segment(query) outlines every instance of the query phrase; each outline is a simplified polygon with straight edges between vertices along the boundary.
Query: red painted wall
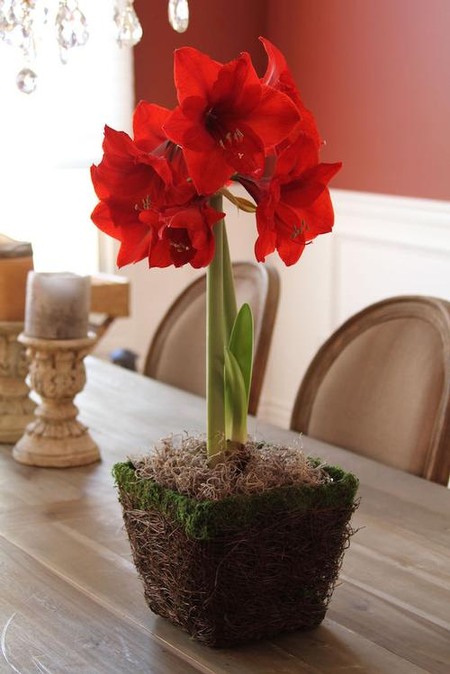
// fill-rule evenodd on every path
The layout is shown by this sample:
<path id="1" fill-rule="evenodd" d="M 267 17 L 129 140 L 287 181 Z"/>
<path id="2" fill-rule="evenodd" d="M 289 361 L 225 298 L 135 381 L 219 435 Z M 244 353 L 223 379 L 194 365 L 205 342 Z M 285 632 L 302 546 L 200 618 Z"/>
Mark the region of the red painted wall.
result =
<path id="1" fill-rule="evenodd" d="M 273 40 L 285 53 L 305 102 L 315 113 L 322 135 L 328 144 L 321 155 L 325 161 L 343 160 L 344 168 L 333 181 L 333 186 L 348 189 L 450 200 L 450 0 L 190 0 L 191 24 L 186 34 L 177 34 L 167 25 L 167 0 L 136 0 L 135 5 L 145 31 L 143 42 L 135 49 L 136 67 L 136 96 L 170 106 L 175 104 L 172 70 L 173 49 L 180 46 L 192 45 L 223 61 L 229 60 L 243 50 L 249 50 L 260 73 L 264 68 L 264 53 L 256 39 L 262 33 Z"/>
<path id="2" fill-rule="evenodd" d="M 349 189 L 450 200 L 450 0 L 268 0 L 267 17 L 268 36 L 284 50 L 306 103 L 316 115 L 322 135 L 328 142 L 322 157 L 327 160 L 343 159 L 344 167 L 333 181 L 333 186 Z"/>

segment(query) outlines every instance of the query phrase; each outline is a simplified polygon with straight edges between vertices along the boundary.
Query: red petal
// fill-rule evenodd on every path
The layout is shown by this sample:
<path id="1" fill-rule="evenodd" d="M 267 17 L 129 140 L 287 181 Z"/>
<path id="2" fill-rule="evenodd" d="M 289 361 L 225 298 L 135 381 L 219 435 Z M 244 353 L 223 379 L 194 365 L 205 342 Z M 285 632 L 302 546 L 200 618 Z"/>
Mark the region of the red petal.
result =
<path id="1" fill-rule="evenodd" d="M 171 114 L 164 126 L 164 130 L 168 137 L 175 143 L 179 145 L 184 149 L 187 148 L 192 150 L 206 152 L 218 145 L 207 131 L 203 121 L 199 122 L 185 115 L 184 110 L 178 107 Z"/>
<path id="2" fill-rule="evenodd" d="M 299 124 L 298 132 L 306 135 L 312 139 L 318 149 L 321 144 L 320 137 L 314 116 L 304 105 L 294 79 L 289 69 L 285 58 L 281 51 L 277 48 L 267 39 L 260 37 L 260 41 L 262 42 L 268 58 L 268 63 L 265 75 L 262 79 L 264 83 L 283 92 L 289 96 L 296 106 L 300 114 L 301 120 Z"/>
<path id="3" fill-rule="evenodd" d="M 316 144 L 308 136 L 301 135 L 298 139 L 281 152 L 277 158 L 275 171 L 275 175 L 279 176 L 288 174 L 292 177 L 300 176 L 305 170 L 318 165 L 319 159 L 319 153 Z"/>
<path id="4" fill-rule="evenodd" d="M 266 230 L 260 233 L 255 243 L 255 256 L 258 262 L 264 262 L 267 255 L 271 254 L 275 251 L 276 241 L 276 233 Z"/>
<path id="5" fill-rule="evenodd" d="M 320 195 L 326 187 L 318 182 L 309 182 L 299 179 L 281 187 L 281 199 L 287 204 L 295 209 L 304 208 L 312 204 Z"/>
<path id="6" fill-rule="evenodd" d="M 267 39 L 263 37 L 259 37 L 259 39 L 262 43 L 267 54 L 268 60 L 266 71 L 262 79 L 262 81 L 270 86 L 276 86 L 279 81 L 281 73 L 288 71 L 287 61 L 281 51 L 276 47 Z M 294 81 L 291 82 L 294 86 Z"/>
<path id="7" fill-rule="evenodd" d="M 300 242 L 293 242 L 287 239 L 281 238 L 277 246 L 277 250 L 280 257 L 286 266 L 290 266 L 296 263 L 305 249 L 305 244 Z"/>
<path id="8" fill-rule="evenodd" d="M 313 180 L 319 182 L 324 185 L 327 185 L 330 181 L 342 167 L 342 162 L 338 162 L 334 163 L 321 163 L 316 166 L 309 171 L 304 174 L 304 180 Z"/>
<path id="9" fill-rule="evenodd" d="M 124 132 L 113 129 L 105 124 L 104 131 L 103 150 L 105 154 L 113 158 L 116 156 L 120 157 L 129 156 L 137 156 L 138 151 L 129 135 Z"/>
<path id="10" fill-rule="evenodd" d="M 197 96 L 208 101 L 208 95 L 221 67 L 220 63 L 213 60 L 208 56 L 193 48 L 189 47 L 185 47 L 180 49 L 175 50 L 174 63 L 174 74 L 179 103 L 182 105 L 187 97 Z"/>
<path id="11" fill-rule="evenodd" d="M 117 264 L 119 268 L 131 263 L 136 263 L 147 257 L 149 248 L 151 242 L 152 234 L 151 230 L 142 227 L 140 228 L 136 225 L 135 232 L 130 232 L 127 232 L 127 237 L 121 244 L 117 258 Z"/>
<path id="12" fill-rule="evenodd" d="M 170 184 L 172 175 L 166 159 L 140 151 L 127 134 L 105 127 L 104 148 L 104 155 L 100 164 L 91 168 L 91 176 L 97 196 L 101 199 L 112 197 L 128 198 L 137 201 L 149 194 L 153 195 L 165 187 L 163 183 Z"/>
<path id="13" fill-rule="evenodd" d="M 266 256 L 274 252 L 276 245 L 276 233 L 274 227 L 273 211 L 271 209 L 269 200 L 265 199 L 257 208 L 256 215 L 257 227 L 259 235 L 255 244 L 255 253 L 256 259 L 260 262 L 264 262 Z"/>
<path id="14" fill-rule="evenodd" d="M 254 133 L 252 127 L 242 122 L 239 128 L 240 134 L 238 140 L 233 140 L 229 143 L 225 142 L 222 152 L 224 157 L 228 164 L 234 168 L 236 172 L 248 176 L 258 177 L 262 175 L 265 163 L 264 144 L 258 135 Z"/>
<path id="15" fill-rule="evenodd" d="M 91 214 L 91 218 L 94 223 L 100 230 L 116 239 L 120 239 L 120 230 L 112 220 L 110 208 L 103 202 L 99 202 Z"/>
<path id="16" fill-rule="evenodd" d="M 107 199 L 110 195 L 110 191 L 104 184 L 104 183 L 99 175 L 99 167 L 92 165 L 90 168 L 90 172 L 91 180 L 93 184 L 94 190 L 96 194 L 99 199 Z"/>
<path id="17" fill-rule="evenodd" d="M 316 237 L 317 235 L 329 232 L 331 231 L 334 223 L 334 213 L 330 195 L 328 189 L 325 189 L 317 200 L 309 207 L 304 210 L 304 220 L 307 227 L 305 233 L 305 240 L 309 241 Z"/>
<path id="18" fill-rule="evenodd" d="M 281 189 L 283 201 L 296 208 L 303 208 L 312 204 L 327 188 L 328 183 L 341 167 L 341 163 L 333 164 L 319 164 L 309 171 L 304 173 L 301 177 L 287 184 L 282 185 Z"/>
<path id="19" fill-rule="evenodd" d="M 173 262 L 170 251 L 170 242 L 167 240 L 161 240 L 155 236 L 150 247 L 148 258 L 150 268 L 156 267 L 161 268 L 165 268 L 172 265 Z"/>
<path id="20" fill-rule="evenodd" d="M 200 152 L 195 152 L 185 149 L 184 153 L 190 176 L 198 193 L 202 195 L 209 195 L 213 194 L 228 182 L 234 172 L 234 168 L 226 162 L 222 149 L 218 146 L 214 146 L 211 150 L 204 154 Z"/>
<path id="21" fill-rule="evenodd" d="M 207 267 L 211 262 L 214 256 L 215 246 L 215 241 L 213 236 L 211 235 L 208 239 L 205 246 L 198 250 L 195 255 L 192 259 L 190 263 L 192 267 L 196 268 L 200 268 Z"/>
<path id="22" fill-rule="evenodd" d="M 263 85 L 261 100 L 259 104 L 245 120 L 247 124 L 251 126 L 253 130 L 263 141 L 266 147 L 274 146 L 279 143 L 288 136 L 300 119 L 299 114 L 295 106 L 289 98 L 284 94 L 269 87 Z"/>
<path id="23" fill-rule="evenodd" d="M 233 118 L 244 117 L 249 115 L 260 102 L 262 94 L 262 85 L 254 68 L 248 53 L 244 52 L 236 59 L 226 64 L 221 68 L 211 93 L 210 98 L 212 105 L 220 110 L 226 115 L 227 111 L 232 112 Z"/>
<path id="24" fill-rule="evenodd" d="M 134 141 L 140 149 L 150 153 L 168 139 L 167 138 L 162 128 L 171 111 L 163 107 L 145 102 L 141 100 L 134 111 L 133 122 L 133 127 Z"/>

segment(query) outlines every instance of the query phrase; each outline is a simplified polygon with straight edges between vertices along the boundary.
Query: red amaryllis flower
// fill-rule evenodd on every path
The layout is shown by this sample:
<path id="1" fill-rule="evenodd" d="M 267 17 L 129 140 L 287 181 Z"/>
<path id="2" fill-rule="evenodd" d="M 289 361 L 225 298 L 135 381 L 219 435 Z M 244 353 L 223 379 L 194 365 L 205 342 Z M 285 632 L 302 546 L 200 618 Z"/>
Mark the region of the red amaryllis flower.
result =
<path id="1" fill-rule="evenodd" d="M 189 175 L 184 156 L 180 148 L 167 138 L 163 130 L 163 125 L 170 115 L 171 111 L 160 106 L 141 101 L 136 107 L 133 118 L 134 141 L 139 148 L 148 152 L 154 157 L 163 157 L 170 167 L 171 177 L 167 184 L 171 187 L 169 199 L 166 194 L 164 200 L 173 203 L 184 204 L 197 194 Z"/>
<path id="2" fill-rule="evenodd" d="M 270 41 L 265 38 L 260 37 L 268 58 L 268 64 L 262 82 L 286 94 L 293 101 L 301 118 L 290 136 L 293 140 L 298 134 L 302 133 L 310 137 L 318 148 L 322 145 L 314 116 L 304 105 L 294 80 L 284 56 Z"/>
<path id="3" fill-rule="evenodd" d="M 204 198 L 194 198 L 191 202 L 182 206 L 178 205 L 157 210 L 151 209 L 143 211 L 140 215 L 140 222 L 148 227 L 148 252 L 149 266 L 165 267 L 171 265 L 178 267 L 188 263 L 195 268 L 207 267 L 213 258 L 215 248 L 213 226 L 219 220 L 224 217 L 224 213 L 217 211 L 210 207 Z"/>
<path id="4" fill-rule="evenodd" d="M 317 150 L 313 140 L 301 135 L 297 141 L 277 158 L 273 175 L 260 181 L 240 180 L 257 203 L 256 215 L 258 238 L 255 244 L 255 254 L 258 261 L 264 262 L 267 255 L 277 250 L 284 263 L 289 266 L 297 262 L 307 243 L 313 240 L 317 235 L 331 231 L 335 219 L 327 184 L 340 168 L 342 163 L 329 164 L 317 163 Z"/>
<path id="5" fill-rule="evenodd" d="M 140 149 L 126 133 L 117 131 L 105 125 L 103 148 L 103 157 L 100 165 L 91 167 L 91 177 L 97 196 L 102 199 L 112 196 L 119 198 L 123 196 L 132 196 L 137 201 L 147 195 L 150 185 L 156 195 L 165 183 L 171 182 L 171 172 L 166 160 L 160 157 L 154 156 Z"/>
<path id="6" fill-rule="evenodd" d="M 209 207 L 205 199 L 197 199 L 183 206 L 146 208 L 139 212 L 132 213 L 127 202 L 111 199 L 98 204 L 92 214 L 92 219 L 100 230 L 120 241 L 120 246 L 117 261 L 118 268 L 147 258 L 149 267 L 166 267 L 172 265 L 179 267 L 188 263 L 195 268 L 206 267 L 211 261 L 214 254 L 214 240 L 212 226 L 225 215 Z"/>
<path id="7" fill-rule="evenodd" d="M 191 178 L 200 194 L 212 194 L 226 183 L 235 172 L 258 177 L 263 171 L 265 149 L 274 146 L 287 137 L 299 119 L 298 112 L 289 97 L 260 81 L 252 64 L 248 53 L 243 53 L 236 59 L 223 65 L 194 49 L 186 47 L 175 51 L 175 77 L 179 104 L 163 127 L 169 138 L 182 147 Z"/>
<path id="8" fill-rule="evenodd" d="M 104 156 L 99 166 L 92 166 L 91 173 L 94 187 L 101 201 L 93 211 L 92 220 L 103 231 L 121 242 L 117 260 L 118 267 L 147 258 L 150 266 L 166 267 L 172 264 L 178 266 L 188 263 L 195 267 L 207 266 L 214 255 L 213 224 L 225 215 L 209 207 L 205 199 L 198 196 L 192 183 L 189 179 L 181 150 L 166 138 L 161 130 L 161 121 L 167 117 L 168 111 L 158 106 L 140 104 L 134 118 L 135 139 L 111 129 L 105 128 Z"/>

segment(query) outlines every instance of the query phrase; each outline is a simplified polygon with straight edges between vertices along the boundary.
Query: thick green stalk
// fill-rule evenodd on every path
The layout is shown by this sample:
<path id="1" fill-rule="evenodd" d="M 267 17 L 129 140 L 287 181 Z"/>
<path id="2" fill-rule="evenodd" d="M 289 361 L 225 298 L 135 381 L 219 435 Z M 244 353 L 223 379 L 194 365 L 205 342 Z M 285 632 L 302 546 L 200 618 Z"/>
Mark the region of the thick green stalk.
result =
<path id="1" fill-rule="evenodd" d="M 215 255 L 207 270 L 207 411 L 207 453 L 210 464 L 214 465 L 219 459 L 225 449 L 224 357 L 224 348 L 226 337 L 225 332 L 223 278 L 223 239 L 225 224 L 223 219 L 215 225 L 214 233 L 215 237 Z M 222 200 L 218 194 L 211 198 L 211 205 L 217 210 L 221 210 Z"/>

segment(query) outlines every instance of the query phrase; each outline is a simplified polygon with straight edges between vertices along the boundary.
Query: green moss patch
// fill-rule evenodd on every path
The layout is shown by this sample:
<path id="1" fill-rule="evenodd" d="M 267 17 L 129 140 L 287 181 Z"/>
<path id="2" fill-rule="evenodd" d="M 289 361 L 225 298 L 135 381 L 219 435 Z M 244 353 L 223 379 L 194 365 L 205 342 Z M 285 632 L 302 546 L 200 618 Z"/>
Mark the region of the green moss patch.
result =
<path id="1" fill-rule="evenodd" d="M 260 520 L 264 521 L 268 516 L 272 517 L 277 513 L 294 513 L 298 514 L 312 510 L 329 510 L 349 507 L 354 503 L 359 481 L 353 474 L 344 471 L 338 467 L 328 466 L 322 467 L 332 480 L 318 485 L 301 485 L 276 488 L 259 493 L 248 495 L 231 496 L 218 501 L 196 500 L 159 485 L 150 479 L 138 479 L 133 464 L 129 462 L 115 464 L 113 472 L 122 505 L 128 509 L 146 511 L 155 510 L 177 522 L 190 539 L 201 540 L 209 540 L 253 526 Z"/>

